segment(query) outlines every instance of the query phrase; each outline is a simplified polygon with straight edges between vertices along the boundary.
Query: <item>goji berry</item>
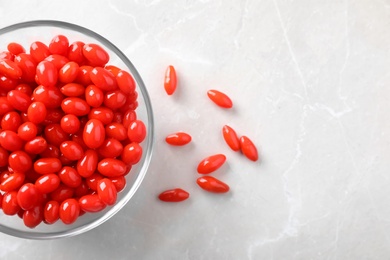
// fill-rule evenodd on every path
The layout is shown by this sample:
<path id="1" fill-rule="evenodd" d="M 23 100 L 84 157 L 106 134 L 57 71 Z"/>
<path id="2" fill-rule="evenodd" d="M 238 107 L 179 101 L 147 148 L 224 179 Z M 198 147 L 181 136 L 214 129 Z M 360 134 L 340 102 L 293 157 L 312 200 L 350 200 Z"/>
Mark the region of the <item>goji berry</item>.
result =
<path id="1" fill-rule="evenodd" d="M 229 187 L 227 184 L 211 176 L 204 176 L 197 179 L 197 184 L 203 189 L 209 192 L 218 193 L 224 193 L 228 192 L 230 188 Z"/>
<path id="2" fill-rule="evenodd" d="M 173 189 L 167 190 L 159 194 L 158 198 L 162 201 L 169 202 L 178 202 L 183 201 L 189 198 L 189 193 L 186 191 L 180 188 L 177 188 Z"/>

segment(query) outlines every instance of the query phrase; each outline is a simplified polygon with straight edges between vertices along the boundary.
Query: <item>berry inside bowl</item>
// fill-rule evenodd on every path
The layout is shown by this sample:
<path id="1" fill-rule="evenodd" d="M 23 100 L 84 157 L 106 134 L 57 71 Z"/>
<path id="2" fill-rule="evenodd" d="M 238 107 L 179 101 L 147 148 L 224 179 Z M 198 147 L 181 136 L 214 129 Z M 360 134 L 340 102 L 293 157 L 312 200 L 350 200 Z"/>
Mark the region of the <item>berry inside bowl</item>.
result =
<path id="1" fill-rule="evenodd" d="M 77 25 L 58 21 L 31 21 L 12 25 L 0 30 L 0 114 L 1 118 L 0 141 L 0 200 L 2 208 L 0 212 L 0 231 L 17 237 L 35 239 L 49 239 L 73 236 L 97 227 L 118 212 L 132 197 L 142 182 L 150 162 L 153 148 L 153 112 L 146 88 L 136 69 L 126 56 L 112 43 L 97 33 Z"/>

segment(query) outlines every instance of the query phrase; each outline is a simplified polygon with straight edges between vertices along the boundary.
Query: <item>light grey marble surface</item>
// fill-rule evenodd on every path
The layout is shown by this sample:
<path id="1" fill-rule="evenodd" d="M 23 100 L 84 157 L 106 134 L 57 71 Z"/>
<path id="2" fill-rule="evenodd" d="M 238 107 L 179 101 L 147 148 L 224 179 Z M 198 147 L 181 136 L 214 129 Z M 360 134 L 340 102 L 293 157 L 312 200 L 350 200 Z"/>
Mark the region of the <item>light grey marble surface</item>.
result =
<path id="1" fill-rule="evenodd" d="M 31 241 L 0 234 L 0 259 L 336 259 L 390 259 L 390 253 L 390 188 L 390 122 L 389 118 L 390 76 L 390 2 L 386 0 L 294 1 L 285 0 L 210 1 L 118 1 L 42 1 L 0 1 L 0 27 L 23 21 L 42 19 L 54 19 L 72 22 L 96 31 L 116 44 L 136 65 L 148 88 L 155 113 L 157 134 L 154 155 L 148 174 L 133 199 L 118 214 L 98 228 L 73 238 L 49 241 Z M 231 185 L 231 193 L 223 195 L 208 194 L 195 185 L 197 162 L 207 155 L 224 152 L 228 158 L 227 164 L 214 175 Z M 261 162 L 253 163 L 228 149 L 221 138 L 220 130 L 223 124 L 231 124 L 239 133 L 249 135 L 259 147 Z M 178 186 L 192 193 L 189 200 L 179 204 L 160 203 L 155 196 L 162 190 Z M 218 109 L 204 95 L 209 88 L 219 89 L 231 95 L 235 106 L 229 111 Z M 162 87 L 164 71 L 168 63 L 176 66 L 180 83 L 174 97 L 167 97 Z M 164 142 L 165 135 L 180 130 L 193 134 L 193 144 L 179 149 L 168 147 Z"/>

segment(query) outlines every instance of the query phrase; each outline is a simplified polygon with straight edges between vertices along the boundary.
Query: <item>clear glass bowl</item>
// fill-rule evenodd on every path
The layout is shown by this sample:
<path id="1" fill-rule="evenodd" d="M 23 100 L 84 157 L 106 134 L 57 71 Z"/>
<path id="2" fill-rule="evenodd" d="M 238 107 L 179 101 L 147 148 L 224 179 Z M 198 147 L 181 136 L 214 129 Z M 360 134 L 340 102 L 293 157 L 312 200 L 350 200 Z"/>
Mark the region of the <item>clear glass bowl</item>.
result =
<path id="1" fill-rule="evenodd" d="M 104 211 L 97 213 L 87 213 L 77 219 L 76 223 L 69 225 L 65 225 L 59 220 L 55 224 L 49 225 L 42 223 L 33 229 L 28 228 L 24 226 L 23 222 L 17 215 L 11 216 L 4 215 L 0 209 L 0 232 L 17 237 L 33 239 L 50 239 L 68 237 L 80 234 L 90 230 L 98 226 L 106 221 L 124 207 L 134 194 L 140 185 L 147 171 L 151 158 L 153 147 L 153 114 L 151 104 L 147 90 L 139 74 L 134 66 L 126 56 L 117 47 L 104 37 L 90 30 L 74 24 L 59 21 L 47 20 L 39 20 L 20 23 L 16 24 L 0 29 L 0 50 L 6 50 L 7 44 L 14 41 L 23 45 L 27 50 L 33 41 L 40 41 L 48 45 L 55 35 L 62 34 L 68 37 L 70 43 L 77 41 L 82 41 L 86 43 L 97 43 L 104 47 L 110 56 L 109 64 L 126 69 L 130 72 L 136 81 L 137 86 L 139 107 L 136 109 L 137 117 L 143 121 L 147 128 L 147 138 L 141 143 L 143 150 L 143 154 L 142 158 L 138 164 L 134 165 L 130 173 L 126 175 L 127 184 L 124 190 L 118 193 L 118 198 L 115 205 L 107 207 Z"/>

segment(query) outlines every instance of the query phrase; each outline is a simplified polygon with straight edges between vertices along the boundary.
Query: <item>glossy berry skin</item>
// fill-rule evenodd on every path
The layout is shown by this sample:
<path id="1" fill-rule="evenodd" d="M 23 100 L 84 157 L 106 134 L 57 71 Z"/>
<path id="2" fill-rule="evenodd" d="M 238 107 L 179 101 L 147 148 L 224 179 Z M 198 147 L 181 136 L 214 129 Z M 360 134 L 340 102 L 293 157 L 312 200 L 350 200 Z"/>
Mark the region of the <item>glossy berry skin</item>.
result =
<path id="1" fill-rule="evenodd" d="M 99 87 L 101 90 L 106 91 L 112 91 L 117 89 L 117 84 L 115 76 L 110 72 L 103 68 L 99 67 L 94 67 L 96 68 L 93 68 L 89 75 L 91 80 L 95 86 Z"/>
<path id="2" fill-rule="evenodd" d="M 0 60 L 0 72 L 1 74 L 13 79 L 19 79 L 22 75 L 22 71 L 20 67 L 14 61 L 8 60 L 2 59 L 4 60 Z"/>
<path id="3" fill-rule="evenodd" d="M 208 174 L 215 171 L 216 170 L 222 166 L 226 160 L 226 156 L 222 154 L 217 154 L 207 157 L 201 161 L 198 165 L 197 169 L 198 173 L 203 174 Z"/>
<path id="4" fill-rule="evenodd" d="M 97 172 L 96 172 L 90 176 L 86 178 L 86 183 L 90 190 L 97 191 L 97 185 L 98 181 L 104 178 L 104 176 Z"/>
<path id="5" fill-rule="evenodd" d="M 76 97 L 81 96 L 84 94 L 85 90 L 84 86 L 80 84 L 76 83 L 68 83 L 61 87 L 60 90 L 63 95 L 70 97 Z"/>
<path id="6" fill-rule="evenodd" d="M 97 194 L 88 194 L 90 195 L 86 195 L 82 196 L 79 200 L 80 209 L 86 212 L 98 212 L 102 210 L 106 207 L 106 204 L 103 203 Z"/>
<path id="7" fill-rule="evenodd" d="M 21 172 L 23 173 L 29 170 L 32 166 L 32 162 L 31 158 L 26 152 L 22 151 L 15 151 L 9 155 L 8 162 L 9 166 L 16 172 Z"/>
<path id="8" fill-rule="evenodd" d="M 98 66 L 103 67 L 109 60 L 109 54 L 99 45 L 92 43 L 88 44 L 83 45 L 83 54 L 86 59 L 87 59 L 91 66 L 100 67 Z"/>
<path id="9" fill-rule="evenodd" d="M 25 143 L 24 148 L 24 149 L 27 153 L 34 154 L 39 154 L 45 151 L 47 147 L 47 142 L 43 137 L 39 136 Z"/>
<path id="10" fill-rule="evenodd" d="M 91 84 L 92 84 L 92 82 L 90 78 L 90 74 L 93 69 L 93 67 L 91 66 L 80 66 L 79 68 L 79 72 L 77 77 L 76 78 L 75 82 L 78 83 L 83 84 L 81 85 L 87 86 Z"/>
<path id="11" fill-rule="evenodd" d="M 61 182 L 68 186 L 72 188 L 76 188 L 81 185 L 82 181 L 82 178 L 74 167 L 64 166 L 58 174 L 58 175 L 61 180 Z"/>
<path id="12" fill-rule="evenodd" d="M 23 185 L 25 178 L 25 174 L 20 172 L 16 172 L 9 174 L 9 176 L 2 181 L 0 185 L 0 189 L 5 192 L 9 192 L 14 191 L 18 189 Z"/>
<path id="13" fill-rule="evenodd" d="M 0 76 L 0 88 L 4 91 L 8 91 L 14 89 L 16 89 L 15 88 L 19 82 L 17 79 L 13 79 L 5 76 Z"/>
<path id="14" fill-rule="evenodd" d="M 120 70 L 116 76 L 117 85 L 122 92 L 126 94 L 129 94 L 135 91 L 136 85 L 134 78 L 128 72 L 121 70 Z"/>
<path id="15" fill-rule="evenodd" d="M 39 204 L 41 195 L 39 191 L 35 186 L 36 185 L 29 183 L 25 183 L 27 184 L 22 185 L 17 194 L 17 198 L 18 204 L 23 210 L 28 210 L 33 208 Z"/>
<path id="16" fill-rule="evenodd" d="M 249 159 L 253 161 L 257 161 L 258 159 L 258 154 L 257 149 L 253 142 L 246 136 L 242 136 L 240 139 L 241 150 L 244 155 Z"/>
<path id="17" fill-rule="evenodd" d="M 103 102 L 105 106 L 113 110 L 115 110 L 125 105 L 126 101 L 126 94 L 123 92 L 119 90 L 115 90 L 113 91 L 109 91 L 105 93 Z"/>
<path id="18" fill-rule="evenodd" d="M 122 123 L 125 128 L 128 128 L 132 122 L 136 120 L 137 119 L 137 115 L 134 110 L 130 109 L 126 111 L 123 115 L 122 119 Z"/>
<path id="19" fill-rule="evenodd" d="M 121 156 L 121 160 L 127 164 L 129 165 L 133 165 L 139 162 L 142 157 L 143 149 L 142 151 L 142 146 L 135 142 L 132 142 L 124 147 Z"/>
<path id="20" fill-rule="evenodd" d="M 20 83 L 22 84 L 18 84 L 15 89 L 20 91 L 30 96 L 32 95 L 33 89 L 34 86 L 29 86 L 31 85 L 24 83 Z"/>
<path id="21" fill-rule="evenodd" d="M 121 70 L 121 69 L 116 66 L 112 65 L 105 65 L 104 68 L 110 72 L 111 72 L 116 78 Z"/>
<path id="22" fill-rule="evenodd" d="M 58 77 L 58 73 L 57 69 L 54 64 L 50 62 L 45 60 L 46 61 L 42 61 L 37 65 L 36 72 L 36 76 L 39 83 L 40 84 L 46 87 L 54 87 L 57 82 Z"/>
<path id="23" fill-rule="evenodd" d="M 67 199 L 72 198 L 74 194 L 74 189 L 65 185 L 61 183 L 58 187 L 57 189 L 50 193 L 50 198 L 60 203 Z"/>
<path id="24" fill-rule="evenodd" d="M 104 100 L 104 95 L 102 90 L 94 85 L 90 85 L 86 87 L 85 92 L 85 99 L 88 104 L 92 107 L 97 107 L 101 106 Z"/>
<path id="25" fill-rule="evenodd" d="M 1 172 L 0 175 L 0 183 L 6 180 L 6 179 L 13 173 L 8 170 L 5 170 Z"/>
<path id="26" fill-rule="evenodd" d="M 159 194 L 158 198 L 162 201 L 167 202 L 180 202 L 185 200 L 189 198 L 189 193 L 186 191 L 180 188 L 177 188 L 173 189 L 167 190 Z"/>
<path id="27" fill-rule="evenodd" d="M 99 155 L 100 155 L 104 158 L 114 158 L 121 155 L 123 150 L 123 146 L 120 141 L 117 140 L 113 138 L 107 138 L 99 148 L 98 151 Z"/>
<path id="28" fill-rule="evenodd" d="M 100 120 L 96 119 L 90 119 L 86 124 L 83 131 L 83 138 L 84 142 L 89 148 L 94 149 L 100 147 L 103 143 L 105 139 L 105 131 L 103 123 Z"/>
<path id="29" fill-rule="evenodd" d="M 0 134 L 0 146 L 9 151 L 16 151 L 21 150 L 21 149 L 23 146 L 23 141 L 15 132 L 8 130 L 3 130 Z"/>
<path id="30" fill-rule="evenodd" d="M 224 93 L 217 90 L 209 90 L 207 93 L 208 96 L 214 103 L 223 108 L 230 108 L 234 105 L 233 104 L 230 98 L 225 94 Z"/>
<path id="31" fill-rule="evenodd" d="M 44 130 L 45 137 L 47 142 L 56 146 L 60 146 L 62 142 L 66 141 L 69 139 L 69 135 L 63 130 L 59 124 L 50 124 L 46 126 Z"/>
<path id="32" fill-rule="evenodd" d="M 13 110 L 13 108 L 7 99 L 7 97 L 0 97 L 0 115 L 3 115 L 9 112 L 12 112 Z"/>
<path id="33" fill-rule="evenodd" d="M 64 99 L 61 104 L 61 107 L 64 112 L 68 114 L 72 114 L 78 116 L 82 116 L 87 115 L 90 111 L 90 107 L 85 100 L 75 97 L 69 97 L 65 99 Z"/>
<path id="34" fill-rule="evenodd" d="M 35 182 L 35 187 L 43 194 L 51 193 L 52 192 L 58 188 L 61 182 L 61 181 L 57 174 L 51 173 L 50 174 L 46 174 L 38 178 Z"/>
<path id="35" fill-rule="evenodd" d="M 28 120 L 35 124 L 38 124 L 44 121 L 46 117 L 47 113 L 47 110 L 45 104 L 41 102 L 37 101 L 36 102 L 32 102 L 29 106 L 27 112 Z"/>
<path id="36" fill-rule="evenodd" d="M 52 224 L 56 222 L 59 218 L 59 209 L 60 205 L 57 201 L 53 201 L 53 200 L 47 202 L 43 210 L 43 221 L 47 224 Z"/>
<path id="37" fill-rule="evenodd" d="M 85 45 L 84 43 L 80 41 L 75 41 L 77 42 L 73 42 L 68 48 L 68 52 L 67 57 L 70 61 L 73 61 L 79 64 L 81 64 L 83 63 L 85 59 L 83 53 L 83 46 Z"/>
<path id="38" fill-rule="evenodd" d="M 78 132 L 80 128 L 81 123 L 77 116 L 76 116 L 72 114 L 67 114 L 61 118 L 60 125 L 64 132 L 68 133 L 69 134 L 74 134 Z"/>
<path id="39" fill-rule="evenodd" d="M 39 101 L 43 103 L 47 109 L 51 109 L 60 107 L 64 97 L 59 88 L 53 87 L 48 87 L 41 85 L 34 89 L 33 93 L 33 97 L 34 101 Z"/>
<path id="40" fill-rule="evenodd" d="M 98 164 L 98 172 L 107 177 L 114 177 L 123 175 L 127 172 L 127 168 L 125 163 L 123 161 L 115 159 L 109 158 L 108 158 L 101 160 Z"/>
<path id="41" fill-rule="evenodd" d="M 20 113 L 14 112 L 16 111 L 12 111 L 7 113 L 6 113 L 1 120 L 1 129 L 4 130 L 10 130 L 16 132 L 21 124 L 22 120 L 19 114 Z"/>
<path id="42" fill-rule="evenodd" d="M 110 108 L 104 107 L 99 107 L 97 108 L 93 108 L 88 115 L 88 118 L 91 119 L 98 119 L 104 125 L 106 125 L 112 122 L 114 114 L 112 110 Z"/>
<path id="43" fill-rule="evenodd" d="M 223 137 L 225 141 L 228 145 L 233 151 L 239 151 L 240 149 L 240 142 L 238 137 L 234 129 L 227 125 L 224 125 L 222 131 Z"/>
<path id="44" fill-rule="evenodd" d="M 65 57 L 66 56 L 56 54 L 52 54 L 45 58 L 44 61 L 46 61 L 51 62 L 58 71 L 67 63 L 70 61 Z M 43 83 L 39 83 L 39 81 L 38 80 L 38 84 L 41 84 Z"/>
<path id="45" fill-rule="evenodd" d="M 211 176 L 204 176 L 197 179 L 197 184 L 203 189 L 209 192 L 218 193 L 224 193 L 228 192 L 230 188 L 229 187 L 227 184 Z"/>
<path id="46" fill-rule="evenodd" d="M 103 203 L 107 205 L 114 205 L 117 199 L 117 191 L 114 184 L 113 184 L 111 180 L 107 178 L 102 178 L 104 179 L 99 180 L 97 184 L 97 192 L 100 199 Z"/>
<path id="47" fill-rule="evenodd" d="M 7 47 L 8 51 L 14 55 L 17 55 L 21 53 L 25 53 L 25 51 L 24 47 L 20 44 L 15 42 L 12 42 L 7 45 Z"/>
<path id="48" fill-rule="evenodd" d="M 11 60 L 15 57 L 14 56 L 11 52 L 7 51 L 1 51 L 0 54 L 0 59 Z"/>
<path id="49" fill-rule="evenodd" d="M 59 70 L 58 77 L 61 83 L 70 83 L 74 81 L 78 75 L 79 69 L 79 65 L 75 62 L 71 61 L 67 63 Z"/>
<path id="50" fill-rule="evenodd" d="M 10 191 L 12 192 L 7 192 L 3 194 L 2 205 L 3 213 L 6 215 L 14 215 L 18 213 L 21 208 L 20 207 L 17 201 L 17 191 Z"/>
<path id="51" fill-rule="evenodd" d="M 145 139 L 146 135 L 146 127 L 142 120 L 135 120 L 131 122 L 128 128 L 128 137 L 131 142 L 135 142 L 140 143 Z"/>
<path id="52" fill-rule="evenodd" d="M 30 122 L 25 122 L 18 127 L 18 134 L 21 139 L 25 141 L 29 141 L 35 138 L 38 132 L 38 128 L 37 127 L 34 123 Z"/>
<path id="53" fill-rule="evenodd" d="M 125 188 L 126 184 L 126 178 L 123 176 L 116 176 L 118 177 L 113 177 L 109 178 L 115 187 L 118 193 L 119 192 L 121 191 Z"/>
<path id="54" fill-rule="evenodd" d="M 170 65 L 171 66 L 168 66 L 165 73 L 164 84 L 164 88 L 165 90 L 168 95 L 172 95 L 175 91 L 177 87 L 177 79 L 176 72 L 174 66 Z"/>
<path id="55" fill-rule="evenodd" d="M 81 159 L 84 155 L 84 153 L 83 149 L 79 143 L 72 141 L 65 141 L 61 143 L 60 148 L 61 153 L 69 160 L 73 161 Z"/>
<path id="56" fill-rule="evenodd" d="M 79 216 L 80 212 L 80 208 L 79 204 L 77 200 L 73 198 L 71 198 L 64 200 L 60 205 L 59 212 L 59 216 L 63 223 L 66 224 L 71 224 L 75 222 Z"/>
<path id="57" fill-rule="evenodd" d="M 16 55 L 14 61 L 22 71 L 22 74 L 21 79 L 26 82 L 30 83 L 35 81 L 35 77 L 36 69 L 37 64 L 33 58 L 30 54 L 23 53 L 19 53 L 21 54 Z"/>
<path id="58" fill-rule="evenodd" d="M 121 123 L 117 123 L 113 122 L 114 123 L 107 124 L 105 128 L 105 132 L 108 138 L 109 137 L 114 138 L 120 141 L 122 141 L 126 139 L 127 137 L 127 131 L 125 127 Z"/>
<path id="59" fill-rule="evenodd" d="M 34 228 L 40 224 L 42 222 L 43 218 L 43 206 L 41 205 L 37 205 L 31 209 L 24 211 L 23 216 L 23 221 L 24 225 L 30 228 Z"/>
<path id="60" fill-rule="evenodd" d="M 58 172 L 61 168 L 62 166 L 61 161 L 57 158 L 42 158 L 35 161 L 34 166 L 34 170 L 38 173 L 42 174 L 46 174 Z"/>
<path id="61" fill-rule="evenodd" d="M 166 137 L 166 139 L 165 139 L 168 144 L 176 146 L 182 146 L 188 144 L 192 139 L 190 135 L 186 133 L 182 132 L 176 132 L 178 133 L 171 134 Z"/>
<path id="62" fill-rule="evenodd" d="M 26 112 L 28 108 L 31 103 L 31 97 L 26 94 L 18 90 L 12 90 L 7 93 L 7 99 L 11 106 L 17 110 L 24 112 Z"/>
<path id="63" fill-rule="evenodd" d="M 3 167 L 8 165 L 8 160 L 9 154 L 6 149 L 5 149 L 2 147 L 0 147 L 0 167 Z"/>
<path id="64" fill-rule="evenodd" d="M 97 167 L 98 161 L 98 155 L 96 151 L 94 150 L 89 150 L 85 151 L 84 155 L 77 163 L 77 167 L 76 165 L 77 171 L 81 176 L 85 178 L 91 176 L 95 171 Z"/>
<path id="65" fill-rule="evenodd" d="M 69 42 L 66 36 L 62 35 L 56 35 L 51 41 L 49 45 L 49 50 L 51 54 L 55 54 L 62 55 L 66 56 L 68 51 L 69 43 Z"/>

